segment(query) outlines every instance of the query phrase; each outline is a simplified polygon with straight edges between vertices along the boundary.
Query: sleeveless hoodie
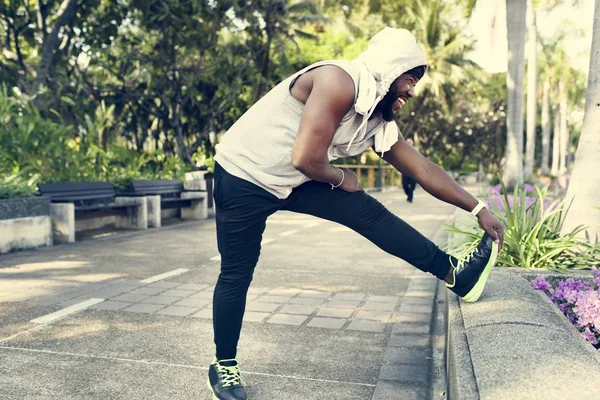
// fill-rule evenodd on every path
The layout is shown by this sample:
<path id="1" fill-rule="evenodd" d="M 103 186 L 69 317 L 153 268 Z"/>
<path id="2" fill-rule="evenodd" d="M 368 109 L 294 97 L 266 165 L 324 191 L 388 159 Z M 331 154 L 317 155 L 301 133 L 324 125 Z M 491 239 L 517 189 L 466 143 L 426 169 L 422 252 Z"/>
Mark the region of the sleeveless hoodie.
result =
<path id="1" fill-rule="evenodd" d="M 328 151 L 329 162 L 341 157 L 355 156 L 374 146 L 376 151 L 383 155 L 400 138 L 396 122 L 386 122 L 378 115 L 371 117 L 376 106 L 388 91 L 393 81 L 404 73 L 418 66 L 426 66 L 427 62 L 414 37 L 405 29 L 385 28 L 370 40 L 367 50 L 351 61 L 323 61 L 309 66 L 284 80 L 251 107 L 226 133 L 216 148 L 215 160 L 229 173 L 259 186 L 280 199 L 288 198 L 294 188 L 310 179 L 292 166 L 291 154 L 298 130 L 304 105 L 290 94 L 290 89 L 298 77 L 310 70 L 325 65 L 335 65 L 347 72 L 354 82 L 355 94 L 355 104 L 343 118 L 335 133 Z"/>

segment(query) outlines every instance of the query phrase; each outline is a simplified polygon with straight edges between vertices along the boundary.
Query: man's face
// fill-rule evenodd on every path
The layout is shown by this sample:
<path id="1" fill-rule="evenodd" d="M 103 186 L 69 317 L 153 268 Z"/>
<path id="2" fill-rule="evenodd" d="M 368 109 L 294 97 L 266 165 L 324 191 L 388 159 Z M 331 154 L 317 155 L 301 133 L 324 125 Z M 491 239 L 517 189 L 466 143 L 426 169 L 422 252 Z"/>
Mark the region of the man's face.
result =
<path id="1" fill-rule="evenodd" d="M 389 91 L 376 107 L 375 112 L 379 111 L 385 121 L 392 121 L 394 118 L 394 114 L 401 109 L 408 100 L 414 96 L 414 86 L 418 83 L 418 78 L 407 74 L 403 74 L 396 79 L 391 85 Z"/>

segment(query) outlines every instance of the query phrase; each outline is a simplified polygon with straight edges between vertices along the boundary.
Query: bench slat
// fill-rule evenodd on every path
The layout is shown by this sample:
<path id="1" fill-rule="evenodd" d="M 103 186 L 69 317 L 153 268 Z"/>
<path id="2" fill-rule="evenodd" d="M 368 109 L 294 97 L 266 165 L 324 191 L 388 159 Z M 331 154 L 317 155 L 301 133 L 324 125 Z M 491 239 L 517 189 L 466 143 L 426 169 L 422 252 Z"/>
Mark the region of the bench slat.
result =
<path id="1" fill-rule="evenodd" d="M 183 191 L 183 185 L 177 180 L 132 180 L 132 193 L 136 195 L 169 195 L 167 194 L 177 195 Z"/>
<path id="2" fill-rule="evenodd" d="M 112 209 L 125 208 L 129 208 L 137 205 L 133 203 L 129 204 L 117 204 L 111 203 L 113 204 L 101 204 L 85 206 L 77 206 L 75 207 L 75 211 L 91 211 L 95 210 Z"/>
<path id="3" fill-rule="evenodd" d="M 39 184 L 38 187 L 41 195 L 49 198 L 54 202 L 67 202 L 90 201 L 97 201 L 110 202 L 114 200 L 115 194 L 114 187 L 108 182 L 76 182 L 72 183 Z"/>

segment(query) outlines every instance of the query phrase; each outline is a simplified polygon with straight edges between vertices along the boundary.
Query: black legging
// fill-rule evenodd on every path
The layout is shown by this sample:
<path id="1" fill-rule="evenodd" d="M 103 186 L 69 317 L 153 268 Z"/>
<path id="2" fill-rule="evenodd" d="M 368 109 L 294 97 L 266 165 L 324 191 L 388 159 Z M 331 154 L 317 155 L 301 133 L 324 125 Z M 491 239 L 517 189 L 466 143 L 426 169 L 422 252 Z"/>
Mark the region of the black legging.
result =
<path id="1" fill-rule="evenodd" d="M 241 329 L 247 293 L 260 252 L 260 246 L 267 217 L 279 210 L 285 210 L 312 215 L 342 224 L 356 231 L 385 251 L 406 261 L 423 271 L 431 273 L 440 279 L 444 278 L 450 266 L 449 256 L 423 235 L 389 211 L 380 203 L 365 192 L 346 192 L 340 189 L 331 190 L 330 184 L 310 181 L 294 189 L 289 198 L 281 200 L 258 186 L 230 174 L 216 163 L 214 188 L 218 249 L 221 255 L 221 271 L 215 288 L 213 302 L 213 315 L 214 337 L 218 360 L 235 358 Z"/>

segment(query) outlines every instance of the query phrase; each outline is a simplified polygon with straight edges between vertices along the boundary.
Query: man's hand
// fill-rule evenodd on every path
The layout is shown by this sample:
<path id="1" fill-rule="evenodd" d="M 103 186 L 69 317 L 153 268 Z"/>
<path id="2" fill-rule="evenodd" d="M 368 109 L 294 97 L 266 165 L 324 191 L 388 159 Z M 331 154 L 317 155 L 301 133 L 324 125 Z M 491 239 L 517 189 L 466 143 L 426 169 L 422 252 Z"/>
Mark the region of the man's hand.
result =
<path id="1" fill-rule="evenodd" d="M 478 218 L 479 226 L 499 244 L 499 252 L 502 248 L 504 235 L 503 232 L 503 227 L 501 223 L 495 215 L 486 208 L 483 208 L 478 214 Z"/>
<path id="2" fill-rule="evenodd" d="M 355 173 L 351 170 L 347 168 L 340 168 L 344 173 L 344 179 L 342 183 L 338 188 L 348 192 L 356 192 L 363 191 L 359 180 Z"/>

